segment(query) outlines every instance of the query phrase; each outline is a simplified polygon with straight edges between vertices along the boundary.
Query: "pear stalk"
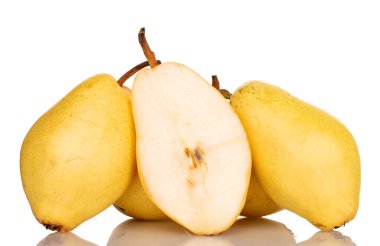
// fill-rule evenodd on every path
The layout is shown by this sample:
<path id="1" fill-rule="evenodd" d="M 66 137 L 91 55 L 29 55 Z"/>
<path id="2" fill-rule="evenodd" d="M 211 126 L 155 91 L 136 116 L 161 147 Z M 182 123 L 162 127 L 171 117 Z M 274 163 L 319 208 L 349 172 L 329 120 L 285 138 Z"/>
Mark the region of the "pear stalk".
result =
<path id="1" fill-rule="evenodd" d="M 157 60 L 156 60 L 154 52 L 151 50 L 147 41 L 145 34 L 145 27 L 141 28 L 138 35 L 138 39 L 144 53 L 144 54 L 148 61 L 150 66 L 153 68 L 160 64 L 161 63 Z"/>
<path id="2" fill-rule="evenodd" d="M 220 85 L 219 81 L 217 77 L 217 75 L 212 75 L 212 86 L 216 89 L 222 94 L 225 99 L 230 100 L 230 99 L 232 95 L 227 89 L 220 89 Z"/>
<path id="3" fill-rule="evenodd" d="M 150 65 L 148 61 L 145 61 L 137 65 L 131 69 L 121 76 L 117 82 L 120 86 L 121 88 L 125 82 L 127 80 L 139 71 L 144 68 Z M 162 62 L 159 60 L 157 60 L 157 63 L 159 64 Z"/>

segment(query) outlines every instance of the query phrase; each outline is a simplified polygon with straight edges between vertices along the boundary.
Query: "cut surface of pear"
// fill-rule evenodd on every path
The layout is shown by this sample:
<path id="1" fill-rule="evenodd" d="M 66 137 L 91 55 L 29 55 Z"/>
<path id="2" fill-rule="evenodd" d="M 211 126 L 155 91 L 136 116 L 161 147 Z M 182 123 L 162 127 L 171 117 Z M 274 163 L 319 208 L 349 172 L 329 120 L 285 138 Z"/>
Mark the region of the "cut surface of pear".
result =
<path id="1" fill-rule="evenodd" d="M 69 231 L 105 209 L 113 203 L 123 194 L 135 171 L 135 135 L 130 98 L 110 75 L 102 74 L 87 79 L 79 85 L 48 111 L 32 126 L 24 140 L 21 150 L 20 165 L 23 187 L 26 195 L 36 219 L 48 229 L 60 231 Z"/>
<path id="2" fill-rule="evenodd" d="M 151 69 L 144 69 L 137 74 L 132 90 L 132 105 L 136 129 L 137 164 L 142 184 L 150 199 L 168 216 L 194 233 L 199 234 L 217 234 L 229 228 L 237 218 L 245 202 L 251 172 L 251 158 L 249 146 L 245 132 L 237 116 L 221 94 L 196 73 L 185 66 L 177 63 L 170 62 L 159 65 Z"/>
<path id="3" fill-rule="evenodd" d="M 357 212 L 359 202 L 360 180 L 360 163 L 358 150 L 354 138 L 344 125 L 327 113 L 290 95 L 290 94 L 279 88 L 263 82 L 253 81 L 245 84 L 234 93 L 231 98 L 231 103 L 238 115 L 247 133 L 252 148 L 253 170 L 266 194 L 278 205 L 300 215 L 322 230 L 328 231 L 341 226 L 353 219 Z"/>

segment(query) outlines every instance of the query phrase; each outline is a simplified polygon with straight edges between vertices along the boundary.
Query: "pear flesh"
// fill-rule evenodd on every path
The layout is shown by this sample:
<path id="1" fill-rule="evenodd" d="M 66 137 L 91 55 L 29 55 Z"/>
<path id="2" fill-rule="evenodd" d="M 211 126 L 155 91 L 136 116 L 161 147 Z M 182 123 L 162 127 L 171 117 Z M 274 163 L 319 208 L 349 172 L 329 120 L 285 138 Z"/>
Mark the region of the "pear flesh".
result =
<path id="1" fill-rule="evenodd" d="M 245 132 L 237 116 L 221 94 L 196 73 L 185 66 L 177 63 L 170 62 L 159 65 L 151 69 L 141 70 L 135 79 L 132 91 L 132 106 L 136 129 L 136 148 L 137 165 L 142 185 L 148 196 L 166 215 L 192 232 L 198 234 L 216 234 L 228 229 L 237 218 L 245 202 L 251 171 L 251 158 L 249 146 Z"/>
<path id="2" fill-rule="evenodd" d="M 75 88 L 59 102 L 42 116 L 32 127 L 25 138 L 21 150 L 20 165 L 23 187 L 26 195 L 36 219 L 48 229 L 60 231 L 70 231 L 86 220 L 94 216 L 108 207 L 120 197 L 127 187 L 135 171 L 135 133 L 130 98 L 110 75 L 102 74 L 88 79 Z"/>
<path id="3" fill-rule="evenodd" d="M 354 139 L 350 132 L 336 119 L 325 112 L 292 96 L 280 88 L 261 82 L 253 81 L 243 85 L 231 96 L 231 103 L 238 115 L 247 133 L 252 150 L 253 171 L 266 194 L 279 206 L 294 212 L 303 217 L 322 230 L 329 231 L 344 224 L 353 219 L 358 209 L 360 185 L 360 163 L 358 150 Z"/>

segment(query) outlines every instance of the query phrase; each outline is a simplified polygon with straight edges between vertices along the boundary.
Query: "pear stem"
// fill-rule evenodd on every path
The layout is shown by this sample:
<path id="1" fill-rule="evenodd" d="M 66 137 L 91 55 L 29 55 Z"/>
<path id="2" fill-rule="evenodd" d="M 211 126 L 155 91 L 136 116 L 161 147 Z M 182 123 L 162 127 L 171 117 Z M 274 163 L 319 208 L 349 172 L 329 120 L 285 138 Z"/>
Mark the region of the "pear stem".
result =
<path id="1" fill-rule="evenodd" d="M 145 27 L 141 28 L 138 34 L 138 39 L 144 53 L 144 54 L 148 61 L 150 66 L 153 68 L 160 64 L 156 59 L 154 53 L 150 48 L 145 35 Z"/>
<path id="2" fill-rule="evenodd" d="M 132 68 L 120 77 L 118 81 L 116 82 L 122 87 L 126 80 L 127 80 L 131 77 L 136 73 L 142 69 L 150 65 L 148 61 L 146 61 L 139 64 Z M 161 63 L 158 59 L 157 63 L 159 64 Z"/>
<path id="3" fill-rule="evenodd" d="M 220 84 L 217 76 L 216 75 L 212 75 L 212 86 L 216 89 L 222 94 L 225 99 L 230 100 L 230 99 L 232 95 L 228 90 L 224 89 L 220 89 Z"/>
<path id="4" fill-rule="evenodd" d="M 220 85 L 219 81 L 217 77 L 217 75 L 212 75 L 212 86 L 219 91 L 220 89 Z"/>

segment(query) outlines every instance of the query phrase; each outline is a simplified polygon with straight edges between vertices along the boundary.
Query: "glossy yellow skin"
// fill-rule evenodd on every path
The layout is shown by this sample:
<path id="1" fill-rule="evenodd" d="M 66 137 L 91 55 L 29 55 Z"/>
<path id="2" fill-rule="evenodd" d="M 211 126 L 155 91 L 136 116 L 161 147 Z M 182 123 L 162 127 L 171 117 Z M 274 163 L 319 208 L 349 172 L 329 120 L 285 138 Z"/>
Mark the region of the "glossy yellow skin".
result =
<path id="1" fill-rule="evenodd" d="M 254 174 L 252 173 L 250 182 L 248 190 L 247 198 L 242 211 L 241 215 L 249 217 L 260 217 L 275 213 L 282 210 L 276 203 L 272 201 L 264 191 L 261 186 Z"/>
<path id="2" fill-rule="evenodd" d="M 149 198 L 145 192 L 141 184 L 139 177 L 138 172 L 136 172 L 130 184 L 127 189 L 121 197 L 114 204 L 117 209 L 121 212 L 126 215 L 137 219 L 146 220 L 163 220 L 168 218 Z"/>
<path id="3" fill-rule="evenodd" d="M 296 213 L 305 218 L 322 230 L 329 231 L 335 227 L 339 227 L 353 219 L 357 212 L 359 202 L 360 180 L 360 163 L 358 150 L 354 139 L 350 132 L 335 118 L 323 111 L 292 96 L 280 88 L 261 82 L 253 81 L 245 84 L 236 91 L 231 98 L 231 103 L 241 120 L 246 131 L 252 148 L 253 170 L 264 190 L 272 200 L 280 206 Z"/>
<path id="4" fill-rule="evenodd" d="M 24 190 L 36 219 L 50 229 L 61 231 L 70 231 L 84 221 L 104 210 L 119 198 L 125 190 L 135 171 L 135 136 L 130 97 L 120 89 L 114 78 L 105 74 L 101 74 L 88 79 L 75 88 L 59 102 L 42 116 L 32 127 L 25 138 L 21 150 L 20 165 L 22 181 Z"/>

